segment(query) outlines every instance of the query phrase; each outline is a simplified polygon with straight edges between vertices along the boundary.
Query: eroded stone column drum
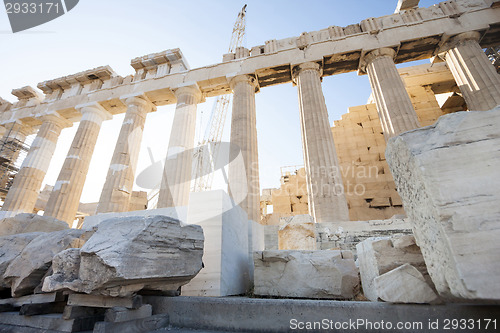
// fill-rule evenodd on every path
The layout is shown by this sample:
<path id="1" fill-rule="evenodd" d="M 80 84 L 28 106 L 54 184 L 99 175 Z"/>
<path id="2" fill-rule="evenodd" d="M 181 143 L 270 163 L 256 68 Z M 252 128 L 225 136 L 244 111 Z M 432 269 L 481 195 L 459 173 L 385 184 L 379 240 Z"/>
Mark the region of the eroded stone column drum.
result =
<path id="1" fill-rule="evenodd" d="M 303 148 L 309 204 L 309 211 L 316 223 L 325 222 L 349 221 L 348 208 L 341 176 L 333 137 L 331 132 L 325 100 L 322 92 L 320 67 L 317 63 L 308 62 L 295 67 L 293 71 L 293 78 L 298 87 L 299 106 Z"/>
<path id="2" fill-rule="evenodd" d="M 66 222 L 71 226 L 75 218 L 78 208 L 80 199 L 85 182 L 89 166 L 101 126 L 103 121 L 111 116 L 99 105 L 90 105 L 81 108 L 82 117 L 79 126 L 52 192 L 49 198 L 44 215 L 53 217 Z"/>
<path id="3" fill-rule="evenodd" d="M 461 34 L 453 38 L 449 44 L 450 49 L 443 55 L 467 104 L 468 110 L 479 111 L 484 111 L 492 109 L 500 104 L 500 76 L 496 71 L 494 67 L 481 48 L 478 42 L 480 35 L 478 32 L 470 32 Z"/>
<path id="4" fill-rule="evenodd" d="M 399 134 L 419 127 L 418 118 L 402 80 L 393 61 L 395 54 L 393 49 L 385 48 L 370 52 L 365 58 L 367 71 L 374 96 L 379 116 L 384 134 L 386 140 Z"/>
<path id="5" fill-rule="evenodd" d="M 128 211 L 140 149 L 147 113 L 151 111 L 153 107 L 151 103 L 140 97 L 130 97 L 125 101 L 128 107 L 120 132 L 103 189 L 96 212 L 98 213 L 117 212 L 123 212 Z"/>
<path id="6" fill-rule="evenodd" d="M 2 207 L 2 211 L 9 211 L 14 214 L 21 213 L 32 213 L 36 203 L 43 180 L 47 172 L 56 147 L 57 141 L 62 129 L 72 124 L 58 115 L 49 115 L 43 117 L 43 122 L 17 175 L 16 176 Z"/>
<path id="7" fill-rule="evenodd" d="M 244 163 L 230 163 L 228 172 L 229 182 L 229 189 L 231 197 L 247 212 L 249 220 L 260 222 L 260 191 L 259 174 L 258 151 L 256 121 L 255 92 L 257 88 L 257 84 L 254 77 L 246 75 L 242 75 L 234 78 L 230 81 L 230 85 L 233 91 L 233 99 L 230 142 L 234 146 L 239 148 Z"/>
<path id="8" fill-rule="evenodd" d="M 197 87 L 188 86 L 179 88 L 175 92 L 177 102 L 165 165 L 159 194 L 157 207 L 162 208 L 166 207 L 187 206 L 189 202 L 189 198 L 192 168 L 192 153 L 187 153 L 194 148 L 194 143 L 196 123 L 196 115 L 197 105 L 201 99 L 201 93 Z"/>

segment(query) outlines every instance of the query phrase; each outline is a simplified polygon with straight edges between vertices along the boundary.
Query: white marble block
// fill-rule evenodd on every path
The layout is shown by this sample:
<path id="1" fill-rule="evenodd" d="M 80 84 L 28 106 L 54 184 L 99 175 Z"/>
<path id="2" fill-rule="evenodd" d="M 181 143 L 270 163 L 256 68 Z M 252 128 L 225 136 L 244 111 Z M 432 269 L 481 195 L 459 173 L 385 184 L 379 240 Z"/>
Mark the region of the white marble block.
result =
<path id="1" fill-rule="evenodd" d="M 203 259 L 204 267 L 196 277 L 189 283 L 182 287 L 181 296 L 223 296 L 244 294 L 249 288 L 251 284 L 251 272 L 249 262 L 249 242 L 248 231 L 257 228 L 248 222 L 246 213 L 238 206 L 236 206 L 225 192 L 221 190 L 201 192 L 191 193 L 188 211 L 188 223 L 200 225 L 203 229 L 205 236 L 205 245 Z M 253 238 L 258 244 L 260 237 L 257 236 Z"/>
<path id="2" fill-rule="evenodd" d="M 390 140 L 385 154 L 393 175 L 406 212 L 412 224 L 417 243 L 420 247 L 430 275 L 439 293 L 444 297 L 483 301 L 500 300 L 500 132 L 500 107 L 490 111 L 481 111 L 459 112 L 440 117 L 436 124 L 404 133 Z"/>

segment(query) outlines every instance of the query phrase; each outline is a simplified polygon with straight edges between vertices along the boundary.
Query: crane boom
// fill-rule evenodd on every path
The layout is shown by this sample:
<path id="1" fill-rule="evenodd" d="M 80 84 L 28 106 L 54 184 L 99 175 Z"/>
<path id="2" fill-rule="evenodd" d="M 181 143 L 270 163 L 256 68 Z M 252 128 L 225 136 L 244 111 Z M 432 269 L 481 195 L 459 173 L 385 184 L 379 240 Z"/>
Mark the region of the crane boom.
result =
<path id="1" fill-rule="evenodd" d="M 214 162 L 217 158 L 227 113 L 231 104 L 231 94 L 220 95 L 215 102 L 204 138 L 199 143 L 199 149 L 195 150 L 193 168 L 194 180 L 192 190 L 197 192 L 210 190 L 212 186 L 213 180 Z M 243 46 L 246 23 L 246 9 L 247 5 L 245 4 L 239 13 L 236 21 L 233 27 L 228 53 L 234 53 L 237 47 Z"/>

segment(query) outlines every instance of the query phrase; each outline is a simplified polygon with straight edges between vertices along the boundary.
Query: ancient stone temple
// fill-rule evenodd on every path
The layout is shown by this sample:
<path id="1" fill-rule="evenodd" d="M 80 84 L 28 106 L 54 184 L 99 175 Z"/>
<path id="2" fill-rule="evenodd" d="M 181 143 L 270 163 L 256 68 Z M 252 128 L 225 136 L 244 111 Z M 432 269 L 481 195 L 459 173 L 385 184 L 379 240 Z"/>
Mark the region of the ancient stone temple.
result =
<path id="1" fill-rule="evenodd" d="M 418 1 L 399 0 L 395 13 L 342 27 L 332 26 L 248 48 L 238 47 L 218 64 L 191 69 L 180 49 L 172 49 L 132 59 L 133 75 L 122 77 L 107 65 L 39 83 L 36 89 L 29 86 L 12 90 L 18 101 L 12 104 L 0 98 L 0 120 L 3 147 L 18 147 L 13 154 L 0 149 L 0 159 L 12 161 L 23 146 L 28 151 L 17 172 L 1 181 L 9 184 L 0 213 L 0 313 L 0 324 L 36 330 L 114 332 L 125 328 L 142 333 L 171 325 L 197 329 L 280 332 L 302 327 L 297 323 L 352 319 L 353 312 L 369 321 L 421 322 L 428 326 L 414 328 L 400 327 L 398 331 L 430 330 L 430 321 L 464 317 L 475 322 L 498 318 L 500 297 L 500 233 L 500 152 L 500 77 L 497 58 L 489 56 L 483 50 L 500 45 L 500 1 L 488 0 L 459 0 L 439 2 L 428 8 L 418 8 Z M 297 90 L 304 165 L 282 174 L 280 189 L 260 189 L 256 94 L 275 84 L 293 85 Z M 198 104 L 209 97 L 232 94 L 230 145 L 227 151 L 227 190 L 191 192 Z M 175 104 L 173 124 L 163 170 L 157 180 L 160 185 L 156 207 L 148 207 L 145 193 L 133 191 L 146 118 L 160 106 Z M 125 114 L 112 157 L 98 204 L 84 206 L 80 201 L 94 149 L 103 123 L 119 114 Z M 354 106 L 331 126 L 322 86 L 322 78 L 354 71 L 369 81 L 372 91 L 365 104 Z M 41 188 L 62 130 L 78 122 L 76 132 L 55 184 Z M 428 60 L 422 65 L 400 68 L 396 65 L 417 60 Z M 37 134 L 29 150 L 23 145 L 30 134 Z"/>

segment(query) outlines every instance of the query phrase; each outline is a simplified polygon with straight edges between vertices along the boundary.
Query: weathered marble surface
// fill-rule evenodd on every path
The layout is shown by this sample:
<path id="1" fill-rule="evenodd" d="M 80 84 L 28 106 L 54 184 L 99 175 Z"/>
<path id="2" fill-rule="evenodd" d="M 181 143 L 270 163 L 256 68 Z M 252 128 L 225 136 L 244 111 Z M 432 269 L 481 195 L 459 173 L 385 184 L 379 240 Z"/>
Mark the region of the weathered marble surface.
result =
<path id="1" fill-rule="evenodd" d="M 65 289 L 81 292 L 113 296 L 128 296 L 142 289 L 166 291 L 174 291 L 191 280 L 202 268 L 202 259 L 204 238 L 202 228 L 195 225 L 181 226 L 180 221 L 164 216 L 139 217 L 133 217 L 111 219 L 100 223 L 95 233 L 80 250 L 70 250 L 56 256 L 54 264 L 54 274 L 44 280 L 43 291 L 47 292 Z"/>
<path id="2" fill-rule="evenodd" d="M 439 293 L 444 297 L 474 300 L 500 300 L 500 241 L 500 149 L 500 107 L 487 111 L 458 112 L 441 117 L 435 125 L 407 132 L 390 140 L 385 154 L 407 213 L 412 224 L 417 242 L 421 249 L 431 277 Z"/>
<path id="3" fill-rule="evenodd" d="M 51 217 L 46 217 L 35 214 L 23 213 L 12 217 L 5 218 L 0 221 L 0 236 L 34 232 L 50 232 L 69 229 L 68 224 L 64 222 Z"/>
<path id="4" fill-rule="evenodd" d="M 316 250 L 316 230 L 313 218 L 309 215 L 297 215 L 280 218 L 280 222 L 278 234 L 279 248 L 281 250 Z"/>
<path id="5" fill-rule="evenodd" d="M 320 251 L 276 250 L 272 251 L 254 252 L 255 266 L 255 294 L 266 296 L 294 297 L 326 299 L 353 299 L 359 289 L 359 280 L 358 273 L 351 251 L 328 250 Z"/>

